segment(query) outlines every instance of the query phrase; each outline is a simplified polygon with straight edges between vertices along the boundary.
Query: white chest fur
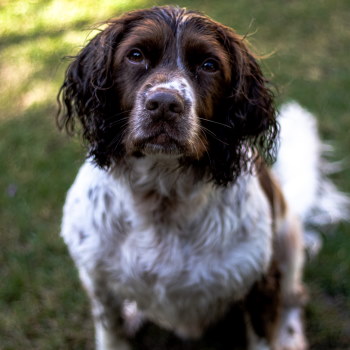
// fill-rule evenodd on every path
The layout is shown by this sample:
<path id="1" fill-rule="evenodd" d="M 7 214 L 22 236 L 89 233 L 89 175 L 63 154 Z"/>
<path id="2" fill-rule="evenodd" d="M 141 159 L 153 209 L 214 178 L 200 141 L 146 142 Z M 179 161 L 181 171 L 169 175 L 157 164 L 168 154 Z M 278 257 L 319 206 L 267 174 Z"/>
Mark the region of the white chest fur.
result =
<path id="1" fill-rule="evenodd" d="M 179 333 L 199 324 L 201 319 L 208 319 L 208 313 L 214 317 L 227 303 L 242 297 L 267 268 L 271 257 L 271 223 L 269 207 L 257 180 L 253 176 L 247 175 L 231 188 L 220 189 L 207 184 L 197 185 L 169 177 L 165 180 L 164 172 L 151 175 L 147 164 L 139 165 L 139 173 L 133 181 L 134 186 L 86 163 L 82 168 L 67 197 L 62 228 L 62 234 L 79 269 L 85 271 L 92 279 L 105 275 L 107 286 L 120 297 L 135 302 L 145 315 L 167 327 L 176 328 Z"/>

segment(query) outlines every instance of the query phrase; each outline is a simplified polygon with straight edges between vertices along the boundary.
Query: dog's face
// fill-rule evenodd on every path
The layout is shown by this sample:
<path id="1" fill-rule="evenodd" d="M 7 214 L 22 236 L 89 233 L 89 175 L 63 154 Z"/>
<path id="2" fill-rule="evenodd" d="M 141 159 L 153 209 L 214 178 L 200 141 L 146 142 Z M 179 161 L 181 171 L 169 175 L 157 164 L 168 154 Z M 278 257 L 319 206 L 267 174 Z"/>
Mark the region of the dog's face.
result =
<path id="1" fill-rule="evenodd" d="M 68 69 L 65 82 L 61 90 L 65 109 L 61 123 L 72 128 L 77 117 L 83 125 L 84 137 L 90 142 L 90 153 L 99 165 L 106 166 L 123 158 L 136 155 L 152 157 L 156 156 L 177 157 L 181 164 L 196 166 L 210 172 L 213 178 L 219 183 L 226 183 L 234 179 L 247 165 L 256 147 L 265 155 L 270 155 L 277 129 L 270 91 L 266 88 L 266 82 L 255 59 L 239 36 L 230 29 L 201 14 L 171 7 L 164 7 L 132 12 L 114 20 L 85 47 Z"/>
<path id="2" fill-rule="evenodd" d="M 216 36 L 215 27 L 204 25 L 204 19 L 198 16 L 184 16 L 182 10 L 169 19 L 159 18 L 159 14 L 151 12 L 144 18 L 134 21 L 132 28 L 126 32 L 115 54 L 115 78 L 117 93 L 120 97 L 120 106 L 123 111 L 130 111 L 127 130 L 123 140 L 127 152 L 138 152 L 148 155 L 184 156 L 200 159 L 207 150 L 207 142 L 202 121 L 214 119 L 215 114 L 230 86 L 231 75 L 230 58 Z"/>

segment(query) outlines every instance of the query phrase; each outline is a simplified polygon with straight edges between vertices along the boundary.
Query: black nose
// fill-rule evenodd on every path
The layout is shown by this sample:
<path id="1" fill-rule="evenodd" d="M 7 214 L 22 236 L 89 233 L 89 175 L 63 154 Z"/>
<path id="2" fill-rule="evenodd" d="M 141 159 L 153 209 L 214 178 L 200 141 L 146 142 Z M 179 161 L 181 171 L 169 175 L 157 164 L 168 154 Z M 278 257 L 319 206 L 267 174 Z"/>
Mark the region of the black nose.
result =
<path id="1" fill-rule="evenodd" d="M 145 107 L 148 111 L 151 117 L 156 118 L 163 118 L 170 119 L 179 117 L 183 113 L 185 108 L 183 99 L 175 93 L 160 91 L 154 92 L 149 95 L 145 102 Z"/>

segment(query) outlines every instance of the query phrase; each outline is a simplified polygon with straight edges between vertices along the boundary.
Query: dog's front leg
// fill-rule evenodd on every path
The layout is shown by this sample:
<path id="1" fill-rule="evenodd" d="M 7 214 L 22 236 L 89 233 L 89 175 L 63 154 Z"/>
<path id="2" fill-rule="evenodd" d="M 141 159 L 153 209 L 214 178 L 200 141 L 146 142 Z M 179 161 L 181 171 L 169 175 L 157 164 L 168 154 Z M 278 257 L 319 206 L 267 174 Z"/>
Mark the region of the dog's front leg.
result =
<path id="1" fill-rule="evenodd" d="M 114 328 L 110 327 L 99 320 L 95 320 L 95 328 L 96 346 L 96 350 L 130 350 L 131 348 L 125 339 L 121 336 L 118 333 Z"/>
<path id="2" fill-rule="evenodd" d="M 99 292 L 95 294 L 92 300 L 92 312 L 94 320 L 96 345 L 96 350 L 130 350 L 131 348 L 128 343 L 124 329 L 125 328 L 122 313 L 121 303 L 117 299 L 112 297 L 107 291 Z"/>
<path id="3" fill-rule="evenodd" d="M 130 350 L 131 348 L 128 342 L 125 330 L 125 321 L 122 312 L 122 302 L 115 294 L 111 292 L 104 280 L 98 273 L 99 278 L 94 278 L 93 274 L 89 274 L 82 269 L 79 272 L 80 278 L 86 290 L 90 300 L 95 329 L 95 334 L 96 350 Z"/>

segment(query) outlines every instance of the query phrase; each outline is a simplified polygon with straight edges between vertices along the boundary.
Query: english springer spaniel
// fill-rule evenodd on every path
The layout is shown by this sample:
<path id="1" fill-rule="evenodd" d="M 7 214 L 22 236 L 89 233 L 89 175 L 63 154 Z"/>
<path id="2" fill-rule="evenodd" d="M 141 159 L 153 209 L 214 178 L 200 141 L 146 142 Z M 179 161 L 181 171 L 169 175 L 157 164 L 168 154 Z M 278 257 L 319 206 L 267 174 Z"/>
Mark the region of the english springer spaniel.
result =
<path id="1" fill-rule="evenodd" d="M 197 12 L 168 6 L 130 12 L 105 23 L 105 27 L 81 50 L 69 67 L 60 94 L 61 107 L 58 118 L 59 125 L 74 133 L 78 120 L 82 135 L 89 147 L 89 154 L 67 196 L 62 226 L 62 235 L 78 268 L 80 278 L 91 301 L 98 350 L 155 349 L 193 349 L 306 350 L 307 344 L 303 329 L 303 308 L 307 299 L 302 280 L 304 257 L 303 229 L 299 217 L 317 207 L 321 180 L 318 174 L 319 144 L 312 116 L 295 104 L 289 104 L 284 110 L 287 141 L 301 131 L 309 136 L 299 139 L 303 154 L 294 156 L 317 159 L 296 170 L 299 175 L 292 179 L 292 195 L 302 192 L 291 208 L 283 193 L 283 179 L 290 179 L 281 164 L 291 164 L 289 157 L 278 163 L 273 172 L 268 166 L 275 157 L 278 128 L 272 93 L 255 56 L 247 45 L 246 40 L 231 29 Z M 328 191 L 335 196 L 334 215 L 338 216 L 337 207 L 347 200 L 332 186 Z M 299 215 L 293 214 L 310 194 L 311 200 Z M 311 183 L 305 189 L 297 184 L 311 176 Z M 300 117 L 295 123 L 288 124 L 295 116 Z M 311 141 L 315 147 L 304 146 Z"/>

